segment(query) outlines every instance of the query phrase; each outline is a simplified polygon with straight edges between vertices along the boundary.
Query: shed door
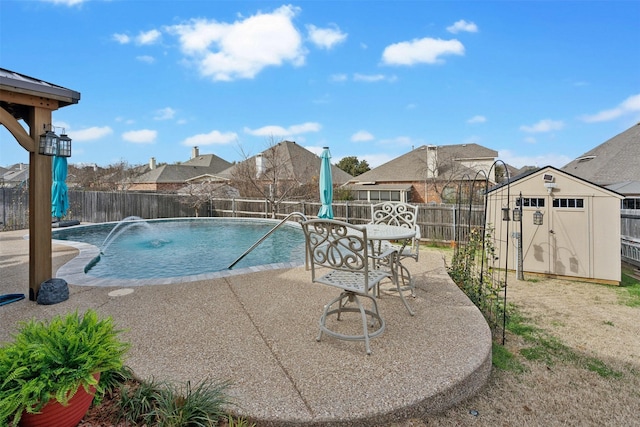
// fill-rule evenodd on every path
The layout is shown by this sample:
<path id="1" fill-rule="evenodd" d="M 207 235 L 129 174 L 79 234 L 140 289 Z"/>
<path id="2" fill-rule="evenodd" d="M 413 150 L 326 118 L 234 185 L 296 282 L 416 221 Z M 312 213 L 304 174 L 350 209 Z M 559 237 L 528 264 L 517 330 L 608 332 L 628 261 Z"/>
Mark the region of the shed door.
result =
<path id="1" fill-rule="evenodd" d="M 549 223 L 550 263 L 550 271 L 554 274 L 568 276 L 591 277 L 589 263 L 590 235 L 589 231 L 587 199 L 555 198 L 550 208 L 551 216 Z"/>
<path id="2" fill-rule="evenodd" d="M 590 256 L 590 243 L 588 198 L 579 202 L 575 199 L 545 197 L 542 204 L 538 198 L 538 207 L 524 207 L 523 247 L 525 264 L 525 271 L 570 276 L 591 277 L 589 264 Z M 537 209 L 543 213 L 543 225 L 538 226 L 532 225 L 533 213 Z"/>

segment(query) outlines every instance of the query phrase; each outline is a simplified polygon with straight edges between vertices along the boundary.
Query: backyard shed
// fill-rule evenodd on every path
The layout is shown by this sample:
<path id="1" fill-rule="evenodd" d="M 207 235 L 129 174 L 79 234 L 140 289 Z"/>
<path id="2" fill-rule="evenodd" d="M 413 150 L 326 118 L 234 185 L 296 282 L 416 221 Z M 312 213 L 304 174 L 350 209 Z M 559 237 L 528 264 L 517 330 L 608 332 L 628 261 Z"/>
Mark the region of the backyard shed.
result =
<path id="1" fill-rule="evenodd" d="M 621 279 L 620 201 L 624 196 L 549 165 L 514 177 L 506 183 L 489 190 L 487 218 L 497 218 L 502 224 L 496 228 L 496 238 L 504 242 L 510 239 L 509 244 L 496 245 L 501 253 L 496 254 L 501 258 L 508 255 L 509 270 L 521 268 L 523 273 L 536 273 L 553 276 L 583 279 L 596 282 L 618 285 Z M 513 221 L 513 210 L 521 206 L 521 222 Z M 522 263 L 518 262 L 518 237 L 522 238 Z M 504 227 L 506 211 L 509 212 L 509 227 Z"/>

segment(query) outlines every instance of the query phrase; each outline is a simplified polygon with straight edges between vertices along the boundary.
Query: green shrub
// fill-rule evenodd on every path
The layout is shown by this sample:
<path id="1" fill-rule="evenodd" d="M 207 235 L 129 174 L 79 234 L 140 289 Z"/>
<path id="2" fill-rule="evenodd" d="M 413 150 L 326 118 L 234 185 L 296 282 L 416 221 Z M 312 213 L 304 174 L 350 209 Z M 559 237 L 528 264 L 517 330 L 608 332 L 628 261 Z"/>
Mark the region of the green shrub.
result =
<path id="1" fill-rule="evenodd" d="M 31 320 L 19 323 L 19 331 L 13 335 L 14 341 L 0 348 L 0 425 L 7 425 L 11 419 L 13 425 L 17 425 L 24 410 L 30 413 L 39 412 L 52 398 L 65 405 L 81 385 L 87 392 L 90 386 L 95 386 L 97 395 L 103 394 L 106 388 L 93 377 L 97 373 L 104 374 L 109 379 L 111 371 L 120 371 L 123 367 L 123 358 L 130 345 L 117 339 L 121 331 L 116 329 L 111 318 L 99 319 L 96 311 L 88 310 L 83 316 L 79 315 L 77 311 L 63 316 L 57 316 L 48 321 Z"/>

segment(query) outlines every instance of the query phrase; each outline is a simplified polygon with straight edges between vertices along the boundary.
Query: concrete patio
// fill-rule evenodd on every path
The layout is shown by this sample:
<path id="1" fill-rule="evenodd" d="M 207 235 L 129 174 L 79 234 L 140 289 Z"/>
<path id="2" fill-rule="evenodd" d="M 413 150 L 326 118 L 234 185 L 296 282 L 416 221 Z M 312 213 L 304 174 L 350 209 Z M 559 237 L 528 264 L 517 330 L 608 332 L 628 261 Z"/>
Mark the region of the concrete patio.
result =
<path id="1" fill-rule="evenodd" d="M 426 249 L 421 251 L 419 263 L 409 260 L 406 264 L 416 279 L 417 296 L 408 300 L 417 315 L 410 317 L 397 294 L 384 293 L 379 302 L 381 313 L 387 324 L 385 333 L 371 341 L 372 355 L 366 356 L 363 342 L 343 341 L 325 336 L 317 343 L 318 321 L 324 304 L 336 295 L 337 289 L 311 283 L 309 272 L 303 267 L 258 271 L 246 274 L 167 285 L 126 286 L 130 293 L 117 280 L 97 286 L 78 286 L 66 277 L 70 290 L 70 300 L 44 307 L 26 299 L 0 307 L 0 342 L 9 340 L 17 321 L 33 318 L 49 318 L 55 314 L 92 308 L 104 316 L 112 316 L 118 325 L 128 331 L 122 336 L 132 344 L 127 363 L 140 378 L 153 378 L 193 384 L 208 379 L 232 381 L 229 391 L 235 404 L 230 411 L 266 426 L 319 426 L 323 425 L 380 426 L 429 413 L 439 412 L 473 394 L 486 383 L 491 367 L 491 334 L 481 314 L 449 278 L 440 253 Z M 0 232 L 0 294 L 28 292 L 28 243 L 24 238 L 26 231 Z M 75 257 L 79 250 L 68 246 L 54 245 L 53 256 L 54 271 Z"/>

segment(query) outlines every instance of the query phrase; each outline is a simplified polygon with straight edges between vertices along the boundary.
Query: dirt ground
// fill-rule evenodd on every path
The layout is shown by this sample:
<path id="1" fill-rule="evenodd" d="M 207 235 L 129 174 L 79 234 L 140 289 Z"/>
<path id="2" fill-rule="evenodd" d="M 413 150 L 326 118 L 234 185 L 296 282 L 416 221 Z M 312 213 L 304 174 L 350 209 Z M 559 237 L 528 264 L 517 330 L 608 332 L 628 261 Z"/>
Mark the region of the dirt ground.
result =
<path id="1" fill-rule="evenodd" d="M 640 307 L 624 306 L 625 290 L 613 286 L 525 276 L 525 281 L 517 281 L 513 276 L 508 283 L 508 301 L 516 305 L 519 311 L 538 327 L 543 329 L 569 347 L 576 353 L 594 357 L 621 374 L 620 378 L 610 377 L 604 378 L 596 373 L 568 362 L 559 361 L 549 366 L 542 362 L 528 362 L 521 355 L 518 359 L 529 369 L 523 373 L 507 372 L 494 369 L 487 385 L 480 393 L 439 415 L 398 424 L 393 427 L 455 426 L 640 426 Z M 516 355 L 526 345 L 519 337 L 507 335 L 506 346 Z"/>

